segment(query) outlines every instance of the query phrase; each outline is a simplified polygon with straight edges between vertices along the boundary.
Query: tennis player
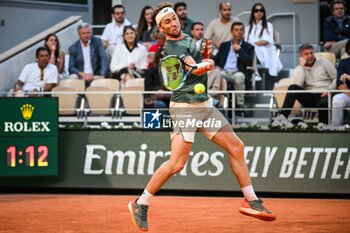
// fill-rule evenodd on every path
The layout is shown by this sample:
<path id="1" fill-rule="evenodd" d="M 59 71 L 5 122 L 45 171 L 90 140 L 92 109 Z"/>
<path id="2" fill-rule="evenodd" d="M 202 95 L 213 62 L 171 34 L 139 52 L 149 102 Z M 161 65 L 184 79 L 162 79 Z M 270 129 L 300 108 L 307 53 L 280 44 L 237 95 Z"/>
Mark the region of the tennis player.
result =
<path id="1" fill-rule="evenodd" d="M 164 49 L 165 55 L 171 55 L 186 56 L 185 61 L 189 64 L 194 64 L 206 61 L 209 63 L 206 67 L 196 70 L 188 77 L 184 86 L 179 90 L 173 93 L 170 105 L 170 111 L 173 121 L 182 117 L 179 115 L 184 113 L 181 109 L 186 108 L 186 114 L 192 109 L 192 117 L 199 121 L 211 118 L 222 122 L 221 126 L 216 128 L 210 127 L 207 128 L 203 127 L 198 129 L 203 134 L 226 151 L 229 156 L 229 160 L 232 170 L 238 181 L 245 198 L 239 210 L 243 214 L 267 221 L 275 220 L 276 215 L 265 208 L 262 201 L 258 199 L 252 186 L 247 165 L 244 156 L 244 144 L 233 131 L 229 123 L 226 119 L 212 104 L 212 99 L 208 98 L 207 91 L 201 94 L 194 93 L 194 85 L 198 83 L 203 83 L 206 87 L 207 81 L 207 76 L 206 72 L 214 69 L 214 62 L 210 59 L 203 59 L 203 55 L 197 48 L 195 43 L 191 37 L 181 32 L 181 26 L 179 20 L 172 7 L 172 3 L 162 3 L 157 6 L 152 16 L 159 29 L 166 37 L 166 43 Z M 150 201 L 153 196 L 168 180 L 171 177 L 183 169 L 188 159 L 197 129 L 184 128 L 175 128 L 171 135 L 171 155 L 169 161 L 164 165 L 157 169 L 140 197 L 135 200 L 130 202 L 128 206 L 134 223 L 140 230 L 148 231 L 147 213 Z M 205 51 L 211 53 L 211 42 L 204 45 Z"/>

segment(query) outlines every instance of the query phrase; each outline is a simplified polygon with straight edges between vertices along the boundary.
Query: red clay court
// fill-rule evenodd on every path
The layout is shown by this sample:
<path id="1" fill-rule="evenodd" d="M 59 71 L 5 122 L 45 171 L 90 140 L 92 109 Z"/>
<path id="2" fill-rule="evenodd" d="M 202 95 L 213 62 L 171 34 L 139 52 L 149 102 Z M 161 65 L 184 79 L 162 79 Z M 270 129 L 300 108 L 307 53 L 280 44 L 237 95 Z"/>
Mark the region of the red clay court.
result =
<path id="1" fill-rule="evenodd" d="M 277 213 L 277 220 L 272 222 L 266 222 L 242 215 L 238 211 L 242 198 L 218 197 L 157 196 L 152 199 L 149 211 L 149 217 L 150 233 L 187 233 L 199 232 L 203 233 L 246 232 L 257 232 L 261 233 L 282 232 L 324 233 L 328 232 L 341 233 L 350 233 L 350 200 L 334 199 L 301 199 L 267 198 L 263 199 L 267 207 Z M 45 232 L 72 233 L 79 232 L 105 233 L 110 232 L 124 233 L 140 232 L 132 223 L 127 206 L 128 202 L 137 196 L 107 195 L 51 195 L 15 194 L 1 194 L 0 199 L 0 233 Z"/>

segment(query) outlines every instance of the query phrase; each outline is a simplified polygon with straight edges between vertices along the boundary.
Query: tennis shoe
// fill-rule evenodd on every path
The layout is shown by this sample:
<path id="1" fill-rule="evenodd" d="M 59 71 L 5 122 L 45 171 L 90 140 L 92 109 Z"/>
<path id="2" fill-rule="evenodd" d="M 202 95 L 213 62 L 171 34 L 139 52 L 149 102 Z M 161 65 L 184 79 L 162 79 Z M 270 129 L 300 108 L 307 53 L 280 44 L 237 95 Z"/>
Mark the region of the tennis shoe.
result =
<path id="1" fill-rule="evenodd" d="M 244 200 L 242 203 L 240 209 L 239 207 L 239 212 L 245 215 L 257 218 L 258 219 L 266 221 L 272 221 L 276 219 L 276 215 L 274 214 L 266 208 L 264 207 L 263 203 L 264 202 L 260 199 L 251 201 Z"/>
<path id="2" fill-rule="evenodd" d="M 146 205 L 141 205 L 137 204 L 137 198 L 135 201 L 131 201 L 128 205 L 128 208 L 130 212 L 132 219 L 133 223 L 142 231 L 148 231 L 148 225 L 147 218 L 148 206 Z"/>

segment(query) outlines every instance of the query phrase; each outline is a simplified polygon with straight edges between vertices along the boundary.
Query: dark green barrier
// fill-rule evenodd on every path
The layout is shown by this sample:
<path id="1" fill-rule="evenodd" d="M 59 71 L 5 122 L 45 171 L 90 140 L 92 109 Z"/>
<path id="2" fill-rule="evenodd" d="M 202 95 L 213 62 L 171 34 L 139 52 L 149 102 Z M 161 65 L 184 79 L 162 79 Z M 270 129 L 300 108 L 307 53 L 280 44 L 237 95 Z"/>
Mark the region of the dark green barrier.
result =
<path id="1" fill-rule="evenodd" d="M 59 176 L 43 178 L 0 178 L 0 186 L 25 186 L 77 188 L 144 188 L 154 171 L 169 159 L 170 153 L 170 145 L 169 132 L 133 131 L 59 131 Z M 242 132 L 238 134 L 244 142 L 247 161 L 255 190 L 263 192 L 318 193 L 350 193 L 350 184 L 349 180 L 350 166 L 348 138 L 348 134 L 342 133 L 310 133 Z M 186 167 L 166 184 L 163 189 L 236 191 L 240 190 L 237 182 L 231 171 L 226 154 L 214 144 L 198 133 Z"/>

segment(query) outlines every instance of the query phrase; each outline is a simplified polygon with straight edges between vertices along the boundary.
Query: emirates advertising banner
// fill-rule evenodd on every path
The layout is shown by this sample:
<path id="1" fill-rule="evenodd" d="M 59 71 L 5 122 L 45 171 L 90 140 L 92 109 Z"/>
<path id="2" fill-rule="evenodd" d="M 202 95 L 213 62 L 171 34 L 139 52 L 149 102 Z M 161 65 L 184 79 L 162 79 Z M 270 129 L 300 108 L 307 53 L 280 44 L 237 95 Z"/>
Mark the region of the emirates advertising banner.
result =
<path id="1" fill-rule="evenodd" d="M 133 131 L 121 130 L 77 131 L 65 130 L 59 132 L 59 176 L 38 180 L 14 178 L 0 179 L 0 186 L 62 187 L 67 188 L 96 188 L 143 189 L 156 170 L 169 160 L 171 154 L 170 149 L 170 134 L 166 131 L 157 131 L 137 130 Z M 350 170 L 350 147 L 348 141 L 348 133 L 330 133 L 254 132 L 238 132 L 238 136 L 242 139 L 245 145 L 245 157 L 253 184 L 256 191 L 265 192 L 308 193 L 333 193 L 343 194 L 350 193 L 350 184 L 349 180 Z M 198 132 L 187 163 L 182 171 L 170 179 L 163 188 L 169 190 L 193 190 L 240 191 L 239 186 L 229 164 L 227 153 Z"/>

